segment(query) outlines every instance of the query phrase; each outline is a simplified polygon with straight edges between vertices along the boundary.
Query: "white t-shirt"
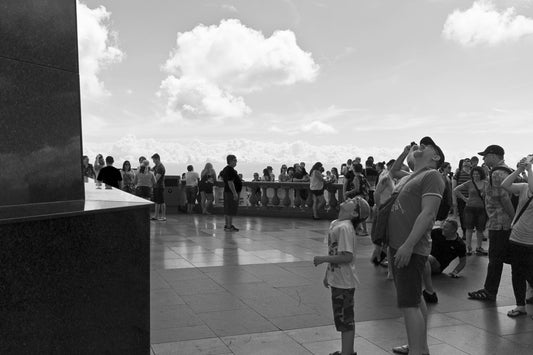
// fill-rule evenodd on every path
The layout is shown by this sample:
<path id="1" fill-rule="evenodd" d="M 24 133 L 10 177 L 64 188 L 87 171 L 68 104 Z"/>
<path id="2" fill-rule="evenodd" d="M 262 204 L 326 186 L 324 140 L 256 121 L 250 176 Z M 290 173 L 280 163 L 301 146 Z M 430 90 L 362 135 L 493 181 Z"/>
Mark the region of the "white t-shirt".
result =
<path id="1" fill-rule="evenodd" d="M 359 282 L 355 270 L 356 233 L 350 220 L 341 220 L 343 221 L 334 220 L 330 225 L 328 232 L 328 247 L 330 256 L 339 255 L 340 252 L 350 252 L 353 256 L 351 263 L 337 264 L 328 263 L 327 278 L 329 285 L 337 288 L 348 289 L 355 288 Z"/>
<path id="2" fill-rule="evenodd" d="M 513 225 L 511 233 L 510 240 L 514 241 L 521 244 L 533 246 L 533 201 L 531 201 L 529 205 L 520 218 L 516 224 L 514 224 L 519 212 L 521 211 L 524 205 L 527 201 L 532 195 L 529 191 L 529 187 L 527 183 L 519 183 L 520 187 L 519 202 L 517 207 L 516 214 L 513 220 Z"/>
<path id="3" fill-rule="evenodd" d="M 186 186 L 196 186 L 198 185 L 199 175 L 197 172 L 191 171 L 192 172 L 188 172 L 185 174 Z"/>

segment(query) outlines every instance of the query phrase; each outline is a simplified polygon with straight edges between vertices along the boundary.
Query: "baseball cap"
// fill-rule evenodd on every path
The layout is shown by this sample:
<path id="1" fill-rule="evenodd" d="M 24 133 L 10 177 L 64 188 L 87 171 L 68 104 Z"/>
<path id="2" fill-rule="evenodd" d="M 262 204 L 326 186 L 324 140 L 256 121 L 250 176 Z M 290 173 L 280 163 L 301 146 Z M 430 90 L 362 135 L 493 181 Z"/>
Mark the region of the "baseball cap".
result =
<path id="1" fill-rule="evenodd" d="M 444 153 L 442 151 L 440 147 L 436 145 L 432 138 L 431 139 L 428 135 L 420 140 L 420 144 L 422 145 L 428 146 L 428 145 L 433 147 L 438 155 L 439 155 L 440 159 L 437 164 L 437 170 L 444 163 L 445 159 Z"/>
<path id="2" fill-rule="evenodd" d="M 501 146 L 497 145 L 490 145 L 482 152 L 477 153 L 482 156 L 484 156 L 488 154 L 493 154 L 497 155 L 502 156 L 505 154 L 504 150 Z"/>

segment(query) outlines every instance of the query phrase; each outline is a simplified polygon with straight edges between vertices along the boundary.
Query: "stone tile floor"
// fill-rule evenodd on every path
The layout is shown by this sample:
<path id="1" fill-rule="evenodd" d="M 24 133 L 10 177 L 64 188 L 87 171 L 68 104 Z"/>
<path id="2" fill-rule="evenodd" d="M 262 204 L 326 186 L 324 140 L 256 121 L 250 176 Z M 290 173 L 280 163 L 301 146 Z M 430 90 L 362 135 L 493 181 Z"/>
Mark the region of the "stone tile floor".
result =
<path id="1" fill-rule="evenodd" d="M 210 216 L 177 214 L 169 216 L 167 222 L 151 222 L 151 354 L 328 354 L 340 348 L 340 335 L 334 328 L 328 290 L 321 283 L 326 266 L 313 267 L 313 255 L 325 255 L 327 248 L 323 240 L 330 222 L 299 219 L 255 217 L 237 217 L 233 222 L 241 231 L 230 233 L 223 232 L 224 216 Z M 440 303 L 430 306 L 429 337 L 431 354 L 533 354 L 533 321 L 530 317 L 508 318 L 505 313 L 514 306 L 509 265 L 505 266 L 497 302 L 490 303 L 468 300 L 465 292 L 482 288 L 488 257 L 471 256 L 459 280 L 440 275 L 433 279 Z M 361 284 L 356 291 L 356 349 L 359 354 L 391 354 L 391 347 L 407 343 L 401 314 L 395 305 L 395 293 L 392 282 L 386 279 L 386 268 L 373 266 L 369 260 L 373 248 L 368 237 L 358 237 L 357 267 Z M 533 307 L 528 305 L 528 312 L 533 315 Z"/>

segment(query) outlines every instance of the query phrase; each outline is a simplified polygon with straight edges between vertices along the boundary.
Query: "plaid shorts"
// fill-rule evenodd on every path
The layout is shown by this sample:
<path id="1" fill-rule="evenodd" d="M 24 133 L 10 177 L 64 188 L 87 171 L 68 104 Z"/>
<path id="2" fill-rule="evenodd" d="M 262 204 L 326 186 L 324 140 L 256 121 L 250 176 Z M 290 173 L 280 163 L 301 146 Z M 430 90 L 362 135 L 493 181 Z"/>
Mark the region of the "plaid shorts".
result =
<path id="1" fill-rule="evenodd" d="M 339 288 L 331 287 L 332 299 L 332 303 L 335 326 L 338 332 L 345 332 L 350 331 L 355 329 L 354 310 L 354 288 L 350 289 L 343 289 Z"/>

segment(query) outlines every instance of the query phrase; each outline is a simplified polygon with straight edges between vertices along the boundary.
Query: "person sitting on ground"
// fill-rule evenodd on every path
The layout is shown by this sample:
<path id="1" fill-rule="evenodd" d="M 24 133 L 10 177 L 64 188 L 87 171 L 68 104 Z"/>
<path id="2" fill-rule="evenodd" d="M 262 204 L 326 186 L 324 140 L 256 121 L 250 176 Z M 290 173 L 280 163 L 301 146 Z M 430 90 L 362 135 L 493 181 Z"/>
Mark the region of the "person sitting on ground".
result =
<path id="1" fill-rule="evenodd" d="M 425 289 L 422 294 L 426 303 L 437 303 L 438 299 L 437 295 L 433 288 L 431 276 L 441 274 L 450 264 L 454 259 L 459 258 L 459 262 L 452 271 L 447 275 L 453 278 L 459 278 L 458 274 L 462 271 L 466 264 L 466 247 L 464 242 L 459 236 L 457 232 L 459 226 L 456 220 L 449 218 L 443 222 L 441 227 L 434 228 L 431 232 L 432 245 L 430 254 L 426 263 L 426 268 L 424 272 L 424 281 Z"/>
<path id="2" fill-rule="evenodd" d="M 480 167 L 473 167 L 470 173 L 471 179 L 455 188 L 454 191 L 456 198 L 465 201 L 464 214 L 464 227 L 466 230 L 466 235 L 467 255 L 472 255 L 472 240 L 473 230 L 475 226 L 477 240 L 476 255 L 488 255 L 487 251 L 482 246 L 484 232 L 487 219 L 485 208 L 485 196 L 489 182 L 485 180 L 485 171 Z M 467 189 L 467 198 L 462 192 Z"/>
<path id="3" fill-rule="evenodd" d="M 331 223 L 327 234 L 328 248 L 328 256 L 315 256 L 313 260 L 315 267 L 323 263 L 328 263 L 323 282 L 324 286 L 331 289 L 331 295 L 335 327 L 341 334 L 341 351 L 337 351 L 329 355 L 347 355 L 354 354 L 355 323 L 354 316 L 354 294 L 358 281 L 355 269 L 355 255 L 357 247 L 357 239 L 355 233 L 355 228 L 359 223 L 364 223 L 370 212 L 370 208 L 364 199 L 358 197 L 347 200 L 340 204 L 338 218 Z"/>

